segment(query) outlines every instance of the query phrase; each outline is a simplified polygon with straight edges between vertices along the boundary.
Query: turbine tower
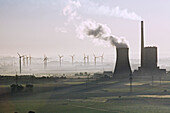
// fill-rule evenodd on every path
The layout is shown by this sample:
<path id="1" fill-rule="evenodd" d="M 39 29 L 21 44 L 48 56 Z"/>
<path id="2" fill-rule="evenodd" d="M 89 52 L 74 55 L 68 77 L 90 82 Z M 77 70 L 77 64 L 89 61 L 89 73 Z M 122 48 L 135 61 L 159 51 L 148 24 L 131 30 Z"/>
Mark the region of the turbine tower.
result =
<path id="1" fill-rule="evenodd" d="M 84 55 L 83 60 L 84 58 L 84 65 L 86 62 L 86 58 L 87 58 L 85 54 Z"/>
<path id="2" fill-rule="evenodd" d="M 97 58 L 100 58 L 96 56 L 95 55 L 94 53 L 94 63 L 96 67 Z"/>
<path id="3" fill-rule="evenodd" d="M 26 54 L 26 58 L 27 68 L 28 66 L 28 62 L 29 58 Z"/>
<path id="4" fill-rule="evenodd" d="M 23 54 L 23 65 L 25 68 L 25 56 Z"/>
<path id="5" fill-rule="evenodd" d="M 21 73 L 21 58 L 24 56 L 22 56 L 18 53 L 17 53 L 19 57 L 19 65 L 20 75 Z"/>
<path id="6" fill-rule="evenodd" d="M 29 61 L 31 67 L 31 62 L 32 58 L 30 54 L 29 57 Z"/>
<path id="7" fill-rule="evenodd" d="M 48 59 L 46 55 L 44 55 L 44 60 L 43 58 L 44 64 L 44 69 L 48 68 L 47 67 L 47 61 Z"/>
<path id="8" fill-rule="evenodd" d="M 87 62 L 89 65 L 89 54 L 87 57 Z"/>
<path id="9" fill-rule="evenodd" d="M 62 58 L 63 57 L 65 56 L 61 55 L 58 55 L 59 57 L 60 66 L 61 66 Z"/>
<path id="10" fill-rule="evenodd" d="M 74 59 L 75 55 L 70 55 L 70 56 L 72 59 L 72 66 L 74 62 Z"/>
<path id="11" fill-rule="evenodd" d="M 101 57 L 100 55 L 101 59 L 101 63 L 103 64 L 104 56 L 104 52 Z"/>

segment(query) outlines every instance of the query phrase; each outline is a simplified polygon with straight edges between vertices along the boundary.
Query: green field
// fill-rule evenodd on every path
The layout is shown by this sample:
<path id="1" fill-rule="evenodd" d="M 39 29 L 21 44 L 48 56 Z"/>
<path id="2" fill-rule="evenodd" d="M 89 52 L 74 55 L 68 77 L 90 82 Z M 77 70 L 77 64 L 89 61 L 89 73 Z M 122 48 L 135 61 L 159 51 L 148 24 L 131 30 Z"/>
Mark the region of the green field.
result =
<path id="1" fill-rule="evenodd" d="M 86 85 L 86 79 L 68 79 L 64 80 L 60 80 L 56 82 L 36 83 L 35 82 L 33 92 L 23 92 L 12 94 L 11 95 L 9 85 L 0 85 L 1 94 L 0 97 L 0 113 L 13 113 L 16 111 L 19 113 L 27 113 L 30 109 L 38 113 L 169 113 L 170 109 L 169 104 L 170 106 L 170 84 L 169 80 L 164 80 L 160 83 L 157 79 L 153 83 L 148 80 L 144 80 L 134 79 L 132 90 L 132 92 L 130 92 L 129 84 L 128 80 L 121 81 L 117 80 L 89 80 Z"/>
<path id="2" fill-rule="evenodd" d="M 21 113 L 26 113 L 30 110 L 32 110 L 36 111 L 36 113 L 78 113 L 82 112 L 83 113 L 168 113 L 170 108 L 169 108 L 168 104 L 167 106 L 160 105 L 162 106 L 155 104 L 157 105 L 148 104 L 154 102 L 154 99 L 139 98 L 133 99 L 128 100 L 130 99 L 123 98 L 125 99 L 117 100 L 112 100 L 112 102 L 85 102 L 79 101 L 73 102 L 75 101 L 48 100 L 29 100 L 25 101 L 21 100 L 15 101 L 10 101 L 4 104 L 1 103 L 1 113 L 12 113 L 15 111 L 17 111 Z"/>

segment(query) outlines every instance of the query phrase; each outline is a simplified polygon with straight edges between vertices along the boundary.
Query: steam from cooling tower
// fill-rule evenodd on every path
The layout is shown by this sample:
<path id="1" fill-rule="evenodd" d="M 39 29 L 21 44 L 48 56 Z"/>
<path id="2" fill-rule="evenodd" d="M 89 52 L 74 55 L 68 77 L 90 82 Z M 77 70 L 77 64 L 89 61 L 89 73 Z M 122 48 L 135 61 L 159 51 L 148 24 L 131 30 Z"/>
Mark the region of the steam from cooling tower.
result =
<path id="1" fill-rule="evenodd" d="M 120 8 L 119 6 L 113 7 L 112 7 L 105 5 L 99 4 L 90 0 L 68 0 L 67 4 L 66 5 L 63 9 L 63 15 L 67 17 L 68 17 L 68 21 L 71 22 L 71 20 L 81 20 L 83 18 L 82 14 L 89 15 L 99 15 L 107 17 L 115 17 L 122 18 L 126 19 L 133 20 L 141 21 L 142 19 L 143 18 L 136 13 L 132 11 L 130 11 L 126 8 Z"/>
<path id="2" fill-rule="evenodd" d="M 140 16 L 136 13 L 132 11 L 130 11 L 126 8 L 121 8 L 118 6 L 112 7 L 105 5 L 100 4 L 92 1 L 90 0 L 68 0 L 66 4 L 66 6 L 64 6 L 62 12 L 65 17 L 67 17 L 67 22 L 64 23 L 64 26 L 67 26 L 68 24 L 72 24 L 77 27 L 79 23 L 80 22 L 85 23 L 89 21 L 81 22 L 85 20 L 86 20 L 85 15 L 94 15 L 92 16 L 98 15 L 106 17 L 114 17 L 127 19 L 132 20 L 139 21 L 143 20 L 141 16 Z M 117 45 L 115 42 L 122 42 L 118 44 L 119 45 L 123 43 L 126 40 L 117 38 L 115 36 L 111 35 L 110 36 L 109 40 L 112 40 L 113 37 L 113 45 Z M 64 33 L 67 32 L 66 28 L 60 27 L 62 28 L 58 27 L 57 28 L 56 30 Z M 102 28 L 97 29 L 96 27 L 96 30 L 100 30 Z M 93 31 L 95 32 L 95 29 L 92 29 Z M 127 44 L 125 44 L 121 45 L 123 46 Z M 88 30 L 92 30 L 91 29 L 89 26 L 90 29 Z M 92 33 L 91 36 L 93 36 Z M 95 33 L 94 35 L 95 38 Z M 103 25 L 102 23 L 101 25 Z"/>
<path id="3" fill-rule="evenodd" d="M 87 14 L 91 14 L 105 16 L 115 17 L 122 18 L 126 19 L 139 21 L 142 20 L 142 17 L 138 15 L 138 14 L 133 11 L 131 11 L 126 8 L 122 8 L 119 6 L 111 7 L 107 5 L 103 5 L 96 2 L 94 2 L 90 0 L 81 0 L 82 7 L 86 10 L 83 11 L 87 13 Z"/>
<path id="4" fill-rule="evenodd" d="M 82 39 L 86 38 L 90 38 L 96 41 L 93 42 L 97 43 L 99 42 L 95 40 L 102 40 L 106 42 L 110 42 L 110 43 L 112 46 L 116 46 L 116 48 L 128 48 L 128 41 L 127 41 L 123 38 L 119 38 L 115 36 L 112 33 L 111 35 L 111 31 L 110 29 L 107 25 L 99 23 L 96 22 L 91 20 L 86 20 L 88 21 L 84 21 L 79 25 L 81 26 L 78 26 L 76 30 L 79 38 Z M 104 43 L 106 44 L 108 43 Z"/>

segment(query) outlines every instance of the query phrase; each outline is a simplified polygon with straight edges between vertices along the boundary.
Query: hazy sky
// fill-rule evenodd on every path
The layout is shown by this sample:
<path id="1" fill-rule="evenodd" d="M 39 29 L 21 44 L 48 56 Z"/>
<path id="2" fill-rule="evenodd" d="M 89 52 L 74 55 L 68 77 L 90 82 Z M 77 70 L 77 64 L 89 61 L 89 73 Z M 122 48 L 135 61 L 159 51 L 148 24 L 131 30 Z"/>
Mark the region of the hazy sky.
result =
<path id="1" fill-rule="evenodd" d="M 77 36 L 76 28 L 81 25 L 82 22 L 88 20 L 95 21 L 96 23 L 100 23 L 110 28 L 112 34 L 118 37 L 124 37 L 128 40 L 130 49 L 130 58 L 139 58 L 140 42 L 140 21 L 139 17 L 145 20 L 145 45 L 154 45 L 159 47 L 159 57 L 170 57 L 170 31 L 170 13 L 169 15 L 170 7 L 170 0 L 103 0 L 38 0 L 0 0 L 0 56 L 9 55 L 13 56 L 17 56 L 17 52 L 24 54 L 32 54 L 32 56 L 42 56 L 45 54 L 48 56 L 56 56 L 59 54 L 67 55 L 72 54 L 92 54 L 94 53 L 99 55 L 103 53 L 113 55 L 115 54 L 114 47 L 110 46 L 105 46 L 96 44 L 91 38 L 87 38 L 81 39 Z M 114 13 L 116 9 L 118 12 Z M 130 14 L 134 14 L 135 12 L 135 16 Z"/>

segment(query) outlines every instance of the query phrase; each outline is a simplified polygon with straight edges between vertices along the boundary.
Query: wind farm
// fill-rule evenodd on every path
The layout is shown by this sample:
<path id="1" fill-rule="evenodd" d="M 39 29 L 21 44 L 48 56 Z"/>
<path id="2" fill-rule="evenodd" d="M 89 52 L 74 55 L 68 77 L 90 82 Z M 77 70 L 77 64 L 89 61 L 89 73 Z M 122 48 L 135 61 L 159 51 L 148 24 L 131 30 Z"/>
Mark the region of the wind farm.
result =
<path id="1" fill-rule="evenodd" d="M 91 113 L 168 113 L 170 110 L 169 106 L 170 98 L 170 64 L 169 30 L 170 16 L 168 15 L 169 1 L 145 1 L 147 0 L 130 2 L 126 1 L 107 0 L 105 1 L 86 0 L 38 1 L 26 0 L 28 1 L 0 1 L 0 30 L 0 51 L 0 113 Z"/>

